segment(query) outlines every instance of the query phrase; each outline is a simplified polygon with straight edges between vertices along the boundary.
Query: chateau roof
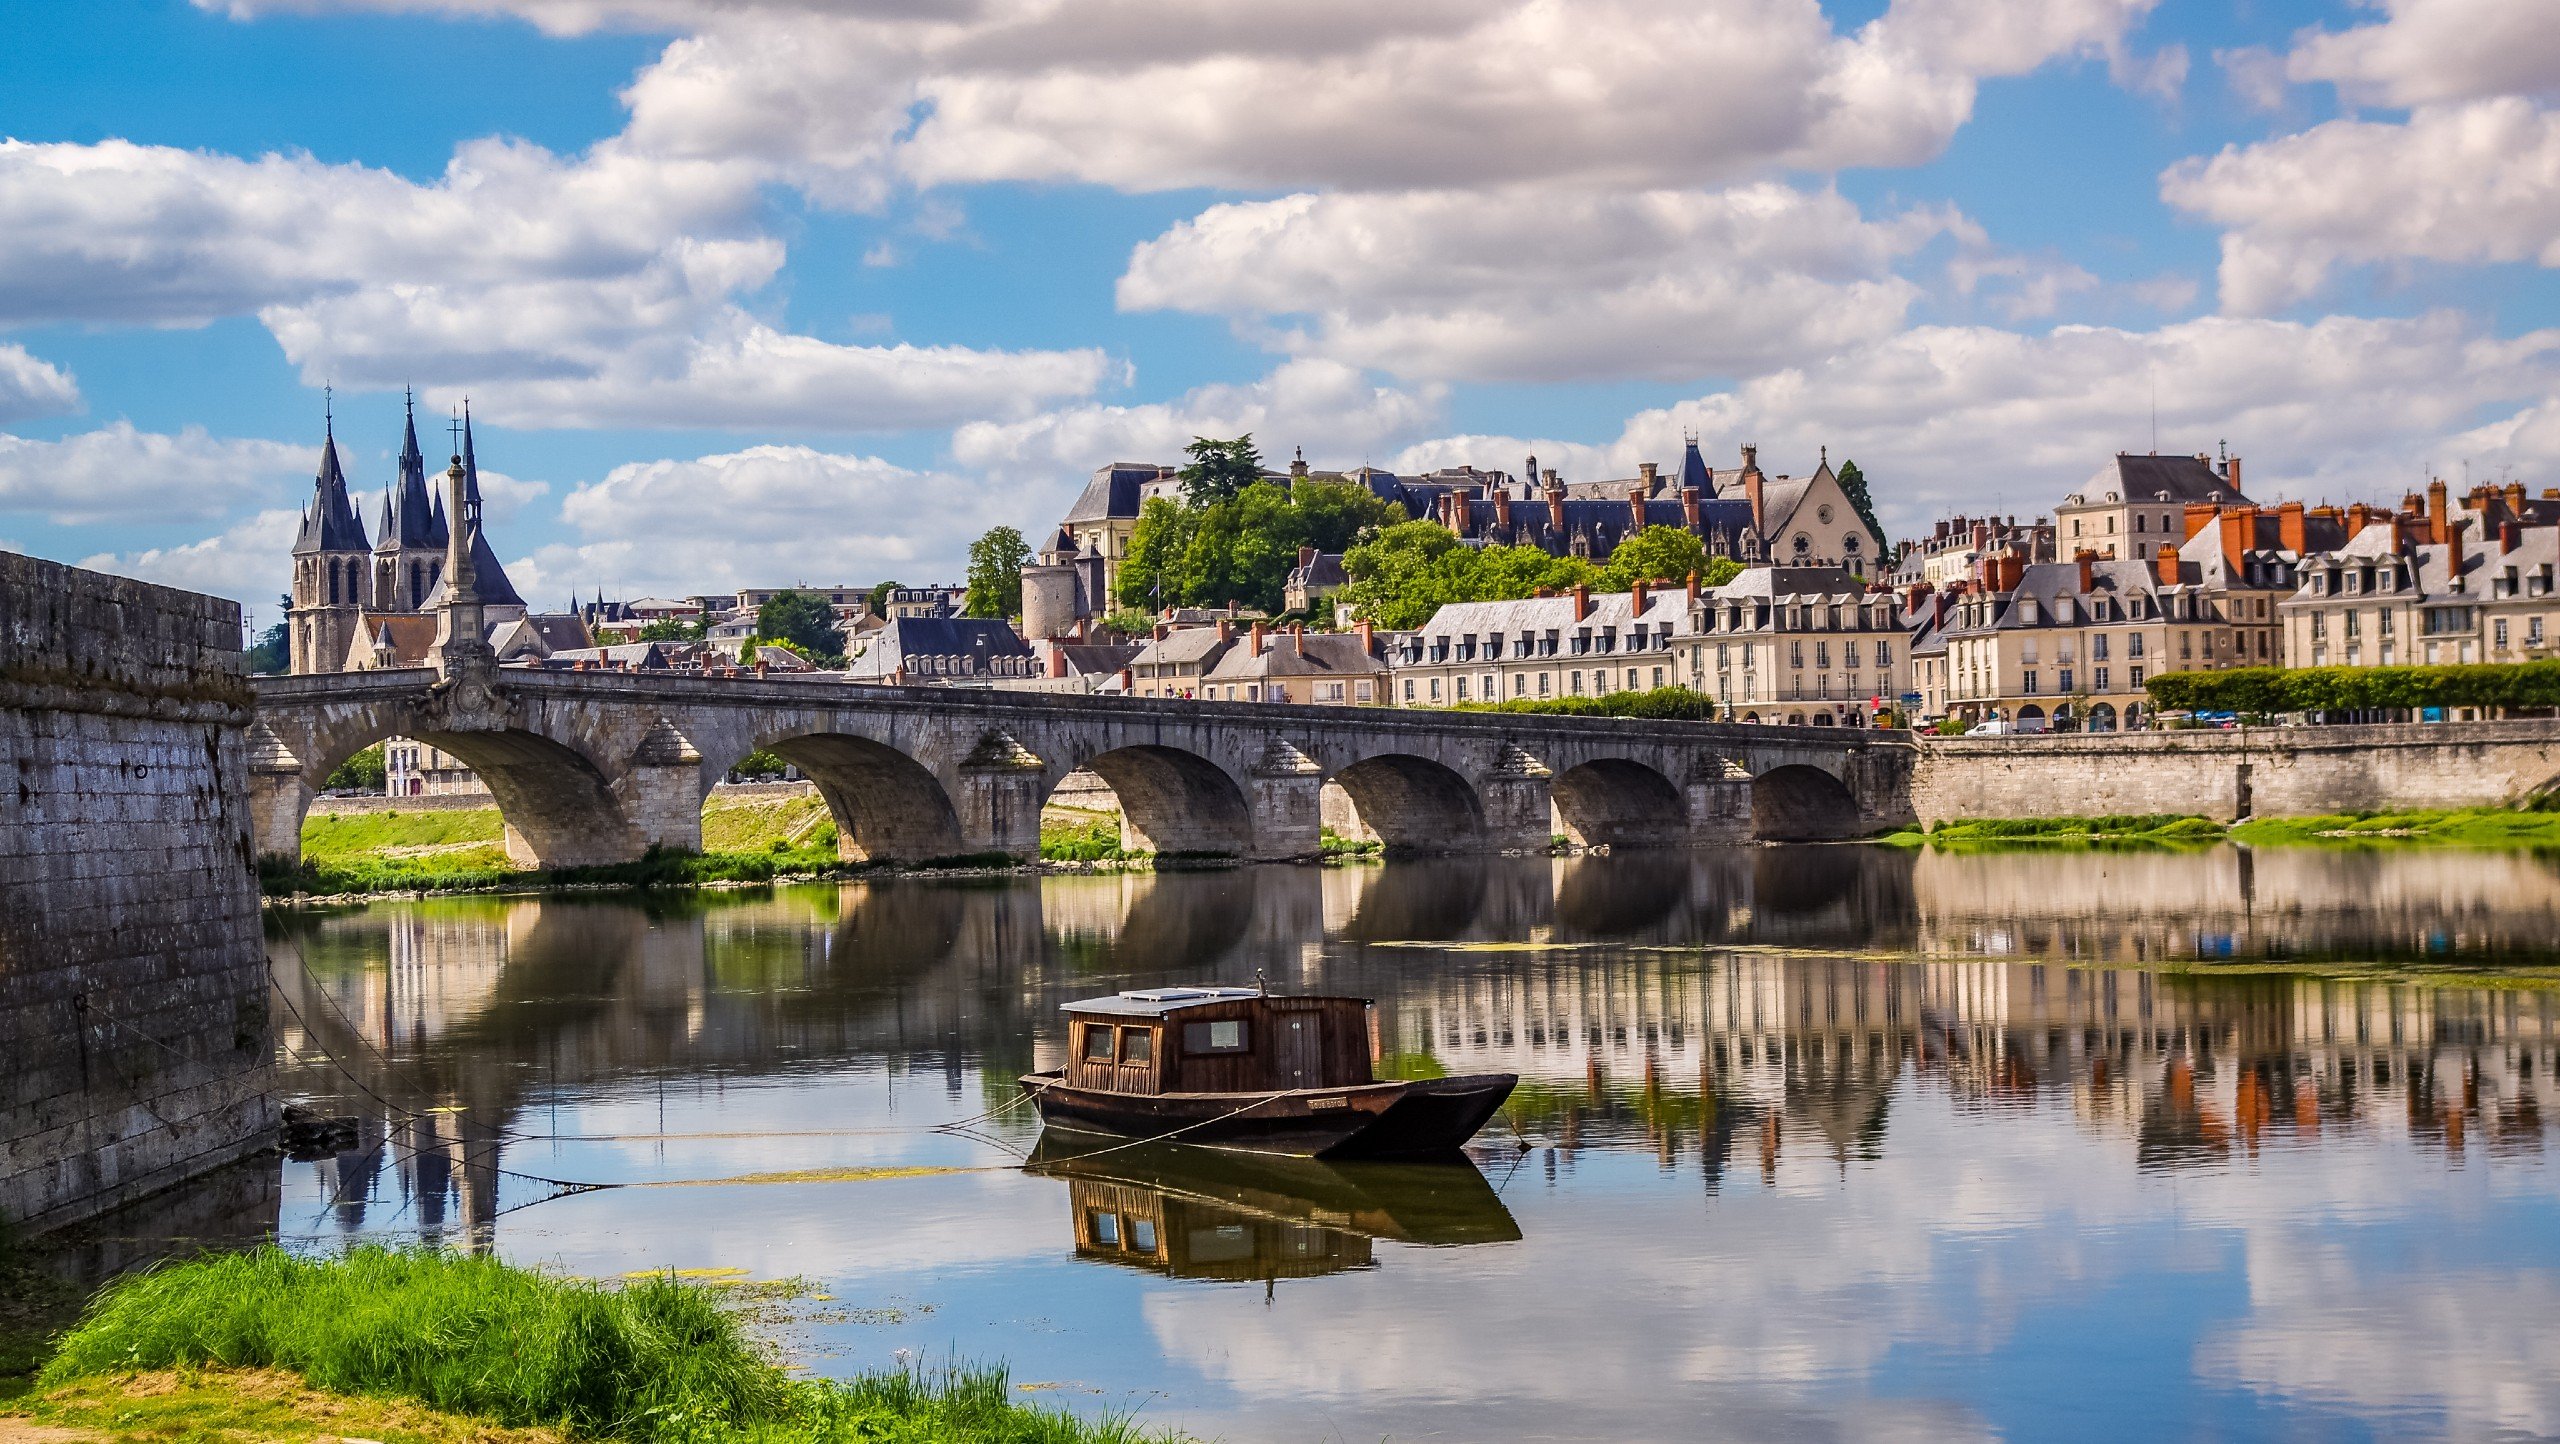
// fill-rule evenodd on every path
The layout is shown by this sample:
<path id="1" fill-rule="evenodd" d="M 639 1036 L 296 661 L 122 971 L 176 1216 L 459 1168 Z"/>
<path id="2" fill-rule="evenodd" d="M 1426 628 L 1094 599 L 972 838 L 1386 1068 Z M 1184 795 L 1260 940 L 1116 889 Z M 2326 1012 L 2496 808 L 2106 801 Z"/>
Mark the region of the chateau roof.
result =
<path id="1" fill-rule="evenodd" d="M 2201 456 L 2120 453 L 2097 471 L 2082 490 L 2065 499 L 2064 506 L 2116 503 L 2126 501 L 2153 502 L 2240 504 L 2248 501 L 2239 488 Z"/>

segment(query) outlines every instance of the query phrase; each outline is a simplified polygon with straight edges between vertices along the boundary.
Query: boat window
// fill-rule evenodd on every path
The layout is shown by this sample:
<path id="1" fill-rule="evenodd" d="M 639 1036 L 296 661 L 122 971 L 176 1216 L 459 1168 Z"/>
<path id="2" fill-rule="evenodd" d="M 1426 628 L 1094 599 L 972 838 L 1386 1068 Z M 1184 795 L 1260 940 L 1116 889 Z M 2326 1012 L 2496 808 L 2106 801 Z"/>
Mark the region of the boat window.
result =
<path id="1" fill-rule="evenodd" d="M 1114 1029 L 1107 1025 L 1089 1024 L 1084 1027 L 1083 1057 L 1088 1062 L 1111 1063 L 1114 1055 Z"/>
<path id="2" fill-rule="evenodd" d="M 1155 1224 L 1151 1219 L 1132 1219 L 1128 1226 L 1129 1245 L 1132 1251 L 1153 1254 L 1157 1248 Z"/>
<path id="3" fill-rule="evenodd" d="M 1194 1055 L 1243 1052 L 1247 1046 L 1244 1020 L 1223 1020 L 1186 1024 L 1184 1030 L 1184 1051 Z"/>
<path id="4" fill-rule="evenodd" d="M 1101 1247 L 1118 1247 L 1120 1239 L 1120 1220 L 1115 1213 L 1097 1210 L 1088 1213 L 1089 1233 L 1095 1245 Z"/>
<path id="5" fill-rule="evenodd" d="M 1152 1062 L 1152 1031 L 1145 1028 L 1125 1027 L 1120 1030 L 1120 1046 L 1119 1061 L 1124 1064 L 1144 1064 Z"/>

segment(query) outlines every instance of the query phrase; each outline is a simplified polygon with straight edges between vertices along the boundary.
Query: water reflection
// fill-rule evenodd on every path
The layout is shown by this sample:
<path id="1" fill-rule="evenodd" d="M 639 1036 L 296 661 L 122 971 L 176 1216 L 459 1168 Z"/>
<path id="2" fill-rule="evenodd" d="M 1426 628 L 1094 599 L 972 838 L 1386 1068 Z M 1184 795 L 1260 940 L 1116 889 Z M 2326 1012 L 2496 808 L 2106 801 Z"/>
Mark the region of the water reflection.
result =
<path id="1" fill-rule="evenodd" d="M 1236 1282 L 1304 1278 L 1373 1266 L 1373 1239 L 1442 1247 L 1515 1241 L 1521 1237 L 1519 1226 L 1473 1162 L 1408 1163 L 1350 1162 L 1233 1153 L 1175 1145 L 1097 1150 L 1044 1137 L 1028 1163 L 1030 1173 L 1067 1180 L 1076 1251 L 1081 1258 L 1186 1278 Z"/>
<path id="2" fill-rule="evenodd" d="M 602 1274 L 643 1267 L 736 1265 L 826 1278 L 844 1296 L 921 1296 L 943 1311 L 924 1324 L 844 1326 L 826 1339 L 855 1363 L 903 1346 L 1008 1355 L 1022 1371 L 1185 1401 L 1173 1423 L 1230 1439 L 1360 1432 L 1680 1438 L 1707 1409 L 1738 1433 L 2080 1433 L 2050 1399 L 2106 1398 L 2165 1432 L 2440 1432 L 2560 1424 L 2560 1382 L 2484 1414 L 2410 1368 L 2340 1372 L 2322 1359 L 2380 1348 L 2375 1298 L 2437 1298 L 2449 1279 L 2492 1279 L 2509 1307 L 2560 1299 L 2560 1189 L 2544 1159 L 2560 1040 L 2560 896 L 2548 861 L 2520 854 L 2262 852 L 1953 854 L 1822 847 L 813 888 L 661 901 L 451 900 L 280 917 L 270 935 L 293 1084 L 360 1122 L 347 1147 L 284 1166 L 280 1228 L 291 1237 L 442 1236 Z M 1028 1152 L 1037 1134 L 1010 1080 L 1063 1061 L 1062 1002 L 1108 988 L 1253 977 L 1379 999 L 1374 1046 L 1387 1069 L 1523 1075 L 1484 1168 L 1417 1178 L 1303 1162 L 1036 1154 L 1027 1174 L 989 1145 L 926 1130 L 947 1122 Z M 913 1174 L 893 1181 L 619 1190 L 550 1202 L 557 1184 L 701 1181 L 833 1171 Z M 1259 1291 L 1194 1288 L 1196 1281 L 1301 1281 L 1264 1312 Z M 2256 1298 L 2311 1301 L 2320 1327 L 2253 1305 Z M 2462 1373 L 2437 1345 L 2400 1338 L 2449 1381 Z M 2057 1363 L 2045 1335 L 2089 1344 Z"/>

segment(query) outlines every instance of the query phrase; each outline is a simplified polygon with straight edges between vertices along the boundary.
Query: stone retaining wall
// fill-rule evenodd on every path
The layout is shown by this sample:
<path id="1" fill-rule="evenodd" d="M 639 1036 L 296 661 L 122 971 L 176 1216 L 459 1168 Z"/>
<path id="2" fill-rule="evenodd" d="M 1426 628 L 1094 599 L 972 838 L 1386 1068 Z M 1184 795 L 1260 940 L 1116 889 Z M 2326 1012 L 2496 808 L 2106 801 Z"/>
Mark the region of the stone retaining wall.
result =
<path id="1" fill-rule="evenodd" d="M 2315 815 L 2362 810 L 2443 809 L 2504 805 L 2560 778 L 2560 722 L 2517 721 L 2426 725 L 2291 727 L 1991 738 L 1922 738 L 1912 781 L 1914 809 L 1922 821 L 2145 814 L 2196 814 L 2227 821 L 2244 816 Z"/>
<path id="2" fill-rule="evenodd" d="M 0 552 L 0 1222 L 33 1232 L 71 1222 L 225 1164 L 272 1137 L 268 995 L 249 820 L 245 729 L 251 716 L 237 604 Z"/>

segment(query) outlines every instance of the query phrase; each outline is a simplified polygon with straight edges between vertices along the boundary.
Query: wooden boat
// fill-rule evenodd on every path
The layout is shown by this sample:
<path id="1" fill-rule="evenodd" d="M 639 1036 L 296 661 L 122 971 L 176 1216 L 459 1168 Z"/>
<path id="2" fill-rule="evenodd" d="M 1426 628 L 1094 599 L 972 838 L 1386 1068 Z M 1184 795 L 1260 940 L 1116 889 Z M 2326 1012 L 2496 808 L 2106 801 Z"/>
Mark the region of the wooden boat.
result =
<path id="1" fill-rule="evenodd" d="M 1026 1075 L 1020 1080 L 1049 1127 L 1129 1138 L 1161 1138 L 1195 1145 L 1332 1158 L 1414 1158 L 1453 1153 L 1493 1116 L 1518 1081 L 1512 1073 L 1410 1081 L 1376 1080 L 1371 1067 L 1370 1000 L 1355 997 L 1269 994 L 1254 989 L 1199 987 L 1134 990 L 1068 1004 L 1070 1060 L 1064 1069 Z"/>

